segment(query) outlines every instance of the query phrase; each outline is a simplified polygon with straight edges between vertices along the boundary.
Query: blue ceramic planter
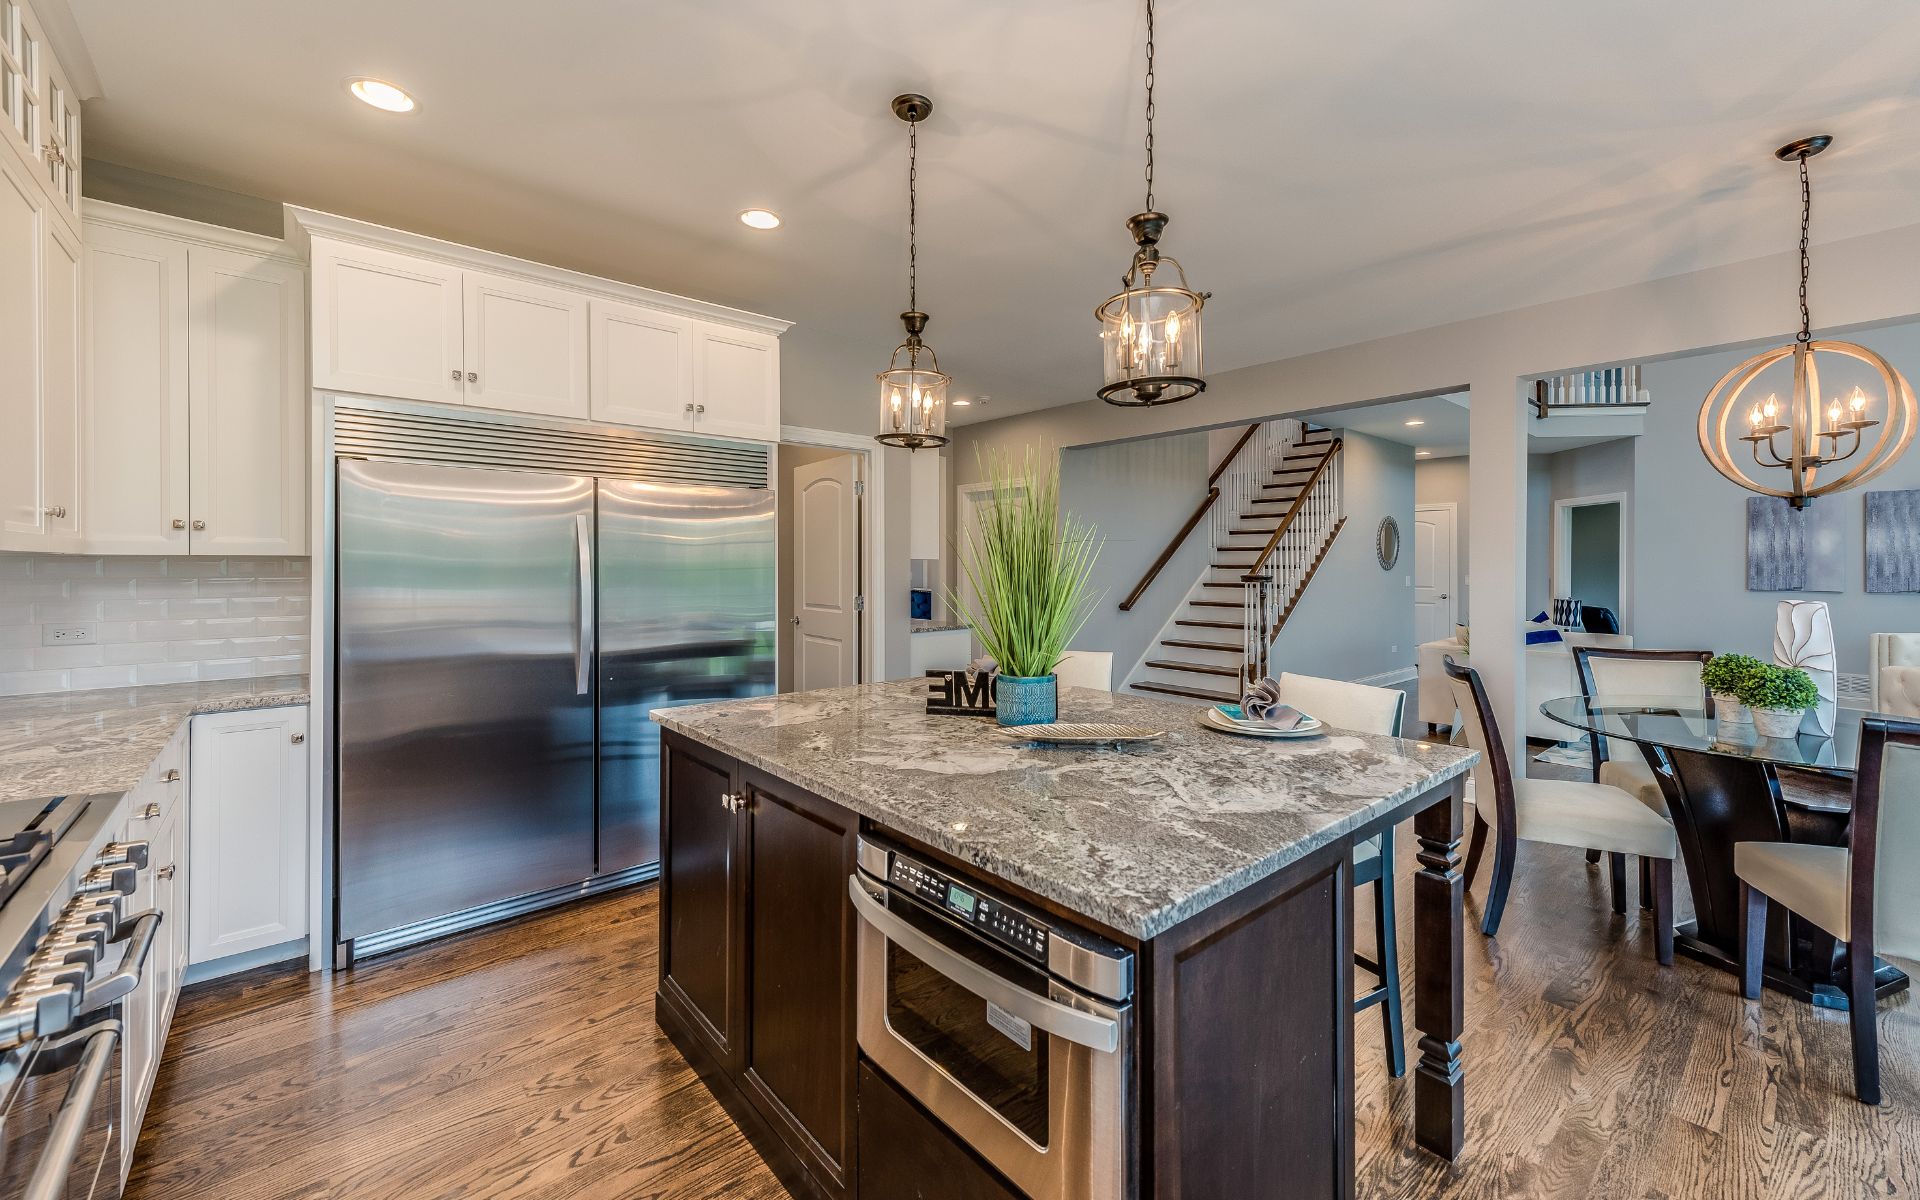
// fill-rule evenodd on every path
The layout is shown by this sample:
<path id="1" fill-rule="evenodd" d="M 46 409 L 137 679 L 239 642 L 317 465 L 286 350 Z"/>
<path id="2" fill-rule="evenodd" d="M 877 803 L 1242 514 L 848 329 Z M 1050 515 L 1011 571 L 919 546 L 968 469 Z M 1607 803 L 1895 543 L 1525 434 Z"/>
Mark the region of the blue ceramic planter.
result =
<path id="1" fill-rule="evenodd" d="M 998 722 L 1004 726 L 1019 726 L 1054 722 L 1057 715 L 1057 689 L 1055 676 L 1017 677 L 1001 674 L 996 676 L 995 701 Z"/>

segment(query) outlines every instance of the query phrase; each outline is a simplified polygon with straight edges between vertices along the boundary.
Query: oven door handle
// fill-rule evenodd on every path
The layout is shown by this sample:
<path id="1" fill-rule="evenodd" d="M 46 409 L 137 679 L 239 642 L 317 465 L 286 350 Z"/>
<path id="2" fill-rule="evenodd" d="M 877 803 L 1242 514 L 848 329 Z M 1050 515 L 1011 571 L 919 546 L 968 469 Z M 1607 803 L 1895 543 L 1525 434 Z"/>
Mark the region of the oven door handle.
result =
<path id="1" fill-rule="evenodd" d="M 161 912 L 150 910 L 135 917 L 118 969 L 111 975 L 87 986 L 80 1012 L 91 1012 L 122 999 L 138 987 L 144 972 L 144 967 L 151 950 L 155 934 L 162 920 Z"/>
<path id="2" fill-rule="evenodd" d="M 868 892 L 857 874 L 849 877 L 849 893 L 858 915 L 888 939 L 904 947 L 954 983 L 1012 1015 L 1055 1036 L 1106 1054 L 1115 1051 L 1120 1043 L 1118 1022 L 1070 1007 L 1015 986 L 963 956 L 899 918 Z"/>
<path id="3" fill-rule="evenodd" d="M 120 1034 L 118 1021 L 108 1021 L 92 1034 L 62 1104 L 51 1122 L 40 1158 L 20 1195 L 20 1200 L 59 1200 L 66 1195 L 70 1173 L 90 1123 L 93 1109 L 101 1086 L 108 1072 Z"/>

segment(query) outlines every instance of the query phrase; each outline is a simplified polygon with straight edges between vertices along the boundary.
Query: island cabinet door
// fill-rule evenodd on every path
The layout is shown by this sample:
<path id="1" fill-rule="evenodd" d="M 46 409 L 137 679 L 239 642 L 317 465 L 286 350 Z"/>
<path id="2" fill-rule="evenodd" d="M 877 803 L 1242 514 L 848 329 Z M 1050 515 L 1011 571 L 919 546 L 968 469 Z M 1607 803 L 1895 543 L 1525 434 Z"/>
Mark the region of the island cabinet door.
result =
<path id="1" fill-rule="evenodd" d="M 662 886 L 660 999 L 703 1044 L 719 1068 L 737 1073 L 743 1062 L 745 993 L 744 826 L 734 800 L 737 765 L 731 759 L 669 733 L 663 739 Z"/>
<path id="2" fill-rule="evenodd" d="M 855 1134 L 855 929 L 847 882 L 855 868 L 857 817 L 840 807 L 749 768 L 743 771 L 749 827 L 749 1028 L 745 1085 L 752 1099 L 817 1180 L 843 1196 L 848 1191 Z"/>

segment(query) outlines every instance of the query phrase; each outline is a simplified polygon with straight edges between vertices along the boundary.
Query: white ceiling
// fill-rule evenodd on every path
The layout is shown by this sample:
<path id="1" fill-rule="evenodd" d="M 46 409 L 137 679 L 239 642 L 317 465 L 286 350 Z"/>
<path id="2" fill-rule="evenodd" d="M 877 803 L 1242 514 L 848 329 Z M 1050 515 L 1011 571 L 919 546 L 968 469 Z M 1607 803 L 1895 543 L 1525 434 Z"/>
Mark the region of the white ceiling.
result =
<path id="1" fill-rule="evenodd" d="M 546 0 L 333 0 L 321 5 L 232 0 L 70 0 L 105 92 L 88 110 L 89 154 L 125 165 L 362 217 L 790 318 L 798 335 L 870 350 L 876 370 L 896 340 L 904 301 L 905 137 L 887 102 L 899 90 L 925 90 L 938 106 L 922 135 L 922 303 L 957 395 L 992 393 L 993 404 L 954 414 L 970 420 L 1085 399 L 1099 383 L 1092 306 L 1112 289 L 1131 249 L 1121 222 L 1141 205 L 1140 5 L 1133 0 L 705 0 Z M 1554 3 L 1406 0 L 1353 4 L 1161 0 L 1158 204 L 1174 217 L 1166 245 L 1205 290 L 1211 372 L 1787 249 L 1796 237 L 1797 188 L 1769 150 L 1790 137 L 1824 129 L 1839 143 L 1816 164 L 1816 242 L 1910 224 L 1920 215 L 1920 5 L 1890 0 Z M 395 80 L 419 97 L 418 112 L 397 118 L 351 101 L 342 83 L 361 73 Z M 787 227 L 770 235 L 744 229 L 734 215 L 748 205 L 779 210 Z"/>

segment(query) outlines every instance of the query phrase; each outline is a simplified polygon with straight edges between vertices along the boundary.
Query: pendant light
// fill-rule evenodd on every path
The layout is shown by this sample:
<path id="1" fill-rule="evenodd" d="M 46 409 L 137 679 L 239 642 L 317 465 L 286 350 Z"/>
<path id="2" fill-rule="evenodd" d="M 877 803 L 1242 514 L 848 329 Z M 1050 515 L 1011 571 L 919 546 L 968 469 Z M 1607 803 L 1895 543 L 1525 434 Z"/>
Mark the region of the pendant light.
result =
<path id="1" fill-rule="evenodd" d="M 1786 144 L 1774 153 L 1780 161 L 1798 161 L 1802 203 L 1799 302 L 1802 326 L 1792 343 L 1769 348 L 1738 364 L 1716 383 L 1701 408 L 1697 430 L 1699 445 L 1710 463 L 1723 477 L 1753 492 L 1787 499 L 1796 510 L 1807 507 L 1814 498 L 1863 484 L 1891 466 L 1909 446 L 1920 418 L 1911 386 L 1885 358 L 1864 346 L 1842 341 L 1812 339 L 1808 299 L 1811 192 L 1807 161 L 1830 146 L 1831 136 L 1815 135 Z M 1778 488 L 1748 477 L 1728 446 L 1728 430 L 1745 390 L 1763 370 L 1790 357 L 1793 365 L 1793 396 L 1783 404 L 1776 393 L 1751 404 L 1744 416 L 1748 431 L 1737 439 L 1748 443 L 1756 466 L 1788 472 Z M 1825 354 L 1864 363 L 1878 376 L 1875 397 L 1857 385 L 1846 398 L 1831 397 L 1822 420 L 1818 358 Z M 1855 458 L 1865 444 L 1865 432 L 1877 426 L 1881 431 L 1860 461 L 1839 477 L 1821 477 L 1822 470 Z M 1885 400 L 1886 422 L 1873 417 L 1875 399 Z M 1776 439 L 1787 434 L 1785 452 Z"/>
<path id="2" fill-rule="evenodd" d="M 891 107 L 895 115 L 909 126 L 909 306 L 900 316 L 907 337 L 893 352 L 887 369 L 879 374 L 882 429 L 875 437 L 880 443 L 914 449 L 943 446 L 950 440 L 945 433 L 947 394 L 950 377 L 940 371 L 935 353 L 921 338 L 930 317 L 917 306 L 917 125 L 929 116 L 934 106 L 926 96 L 908 93 L 894 97 Z"/>
<path id="3" fill-rule="evenodd" d="M 1170 218 L 1154 208 L 1154 90 L 1155 82 L 1154 1 L 1146 0 L 1146 200 L 1144 210 L 1127 219 L 1126 225 L 1137 246 L 1119 291 L 1094 310 L 1101 327 L 1105 381 L 1097 395 L 1116 406 L 1139 407 L 1174 403 L 1201 393 L 1207 386 L 1202 374 L 1201 310 L 1209 294 L 1192 290 L 1178 261 L 1160 252 L 1159 242 Z M 1156 283 L 1155 274 L 1168 267 L 1180 278 L 1177 287 L 1164 275 Z"/>

